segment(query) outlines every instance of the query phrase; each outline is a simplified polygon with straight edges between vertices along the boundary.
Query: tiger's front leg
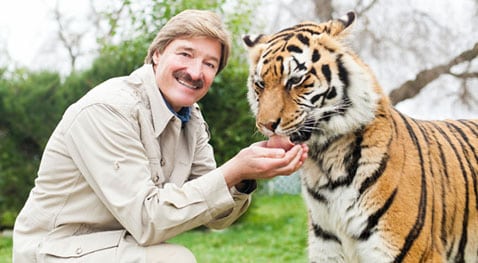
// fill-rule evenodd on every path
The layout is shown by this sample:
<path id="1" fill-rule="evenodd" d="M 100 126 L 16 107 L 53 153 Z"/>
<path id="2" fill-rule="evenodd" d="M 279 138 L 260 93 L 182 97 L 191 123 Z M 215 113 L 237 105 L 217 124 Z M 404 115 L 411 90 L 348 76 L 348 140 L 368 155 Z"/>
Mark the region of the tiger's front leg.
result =
<path id="1" fill-rule="evenodd" d="M 309 243 L 308 248 L 309 263 L 320 263 L 324 262 L 337 263 L 341 263 L 345 262 L 343 250 L 341 243 L 333 238 L 329 236 L 318 226 L 311 223 L 309 227 L 308 240 Z"/>
<path id="2" fill-rule="evenodd" d="M 348 217 L 344 215 L 338 217 L 346 220 L 342 221 L 336 221 L 332 220 L 327 222 L 322 219 L 327 218 L 329 219 L 335 217 L 323 209 L 309 210 L 309 227 L 308 236 L 309 244 L 308 248 L 309 262 L 313 263 L 326 262 L 366 263 L 371 262 L 377 263 L 394 262 L 394 257 L 398 252 L 396 248 L 396 244 L 390 244 L 388 239 L 383 237 L 381 231 L 376 231 L 366 238 L 357 236 L 357 228 L 352 226 L 359 226 L 364 224 L 356 223 L 364 221 L 359 217 Z M 345 221 L 350 223 L 347 227 L 343 228 Z M 320 225 L 325 223 L 326 228 Z M 341 232 L 336 231 L 340 229 L 344 230 Z M 319 211 L 321 213 L 313 213 Z"/>
<path id="3" fill-rule="evenodd" d="M 341 262 L 348 263 L 377 262 L 375 263 L 386 262 L 393 262 L 393 256 L 394 252 L 387 249 L 385 243 L 377 237 L 375 237 L 363 242 L 346 238 L 339 240 L 335 237 L 321 230 L 316 226 L 311 226 L 312 230 L 309 233 L 309 244 L 308 251 L 310 263 L 332 262 L 336 263 Z"/>

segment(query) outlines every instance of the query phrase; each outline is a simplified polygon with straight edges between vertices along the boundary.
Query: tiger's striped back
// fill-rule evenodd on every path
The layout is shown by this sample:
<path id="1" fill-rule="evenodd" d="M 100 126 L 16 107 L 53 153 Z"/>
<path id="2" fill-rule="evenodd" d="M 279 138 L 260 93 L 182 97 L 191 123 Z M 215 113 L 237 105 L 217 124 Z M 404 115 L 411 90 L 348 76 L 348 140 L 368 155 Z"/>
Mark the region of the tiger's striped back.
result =
<path id="1" fill-rule="evenodd" d="M 478 262 L 478 197 L 477 189 L 478 169 L 478 122 L 469 120 L 443 121 L 420 121 L 409 118 L 395 111 L 393 120 L 396 127 L 400 127 L 401 131 L 400 135 L 409 147 L 403 149 L 408 158 L 402 163 L 404 169 L 401 182 L 408 183 L 407 175 L 415 175 L 421 180 L 416 185 L 420 190 L 415 202 L 416 211 L 415 222 L 412 229 L 408 230 L 407 241 L 403 246 L 404 249 L 413 251 L 411 245 L 423 243 L 428 245 L 427 250 L 422 251 L 417 248 L 417 256 L 430 255 L 437 259 L 446 258 L 451 262 L 473 262 Z M 397 171 L 390 171 L 391 176 L 396 176 Z M 406 253 L 402 252 L 399 258 L 405 258 Z M 400 138 L 398 133 L 396 139 Z M 399 145 L 400 140 L 396 140 Z"/>
<path id="2" fill-rule="evenodd" d="M 248 97 L 259 131 L 268 136 L 275 134 L 289 136 L 294 142 L 306 142 L 309 146 L 309 158 L 303 166 L 301 177 L 303 193 L 309 216 L 309 262 L 478 262 L 478 120 L 421 121 L 408 117 L 394 109 L 380 87 L 371 71 L 343 41 L 355 18 L 352 12 L 343 18 L 320 24 L 305 22 L 269 36 L 263 35 L 253 39 L 247 36 L 244 40 L 249 50 L 251 68 L 248 83 L 249 90 Z"/>

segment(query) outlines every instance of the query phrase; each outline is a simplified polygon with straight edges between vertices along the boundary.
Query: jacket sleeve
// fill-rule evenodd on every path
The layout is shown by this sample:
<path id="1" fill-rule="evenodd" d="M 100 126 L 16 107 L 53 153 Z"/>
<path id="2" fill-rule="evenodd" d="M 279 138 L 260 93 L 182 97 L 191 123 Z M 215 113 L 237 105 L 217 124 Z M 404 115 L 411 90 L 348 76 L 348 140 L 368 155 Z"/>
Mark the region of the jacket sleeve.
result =
<path id="1" fill-rule="evenodd" d="M 141 245 L 147 245 L 162 242 L 178 234 L 204 224 L 211 223 L 216 226 L 225 226 L 229 224 L 241 214 L 248 203 L 248 195 L 240 194 L 231 194 L 219 169 L 212 170 L 202 176 L 187 182 L 181 187 L 171 184 L 166 184 L 161 188 L 154 185 L 149 168 L 149 161 L 147 157 L 139 135 L 135 130 L 130 120 L 108 105 L 100 104 L 95 104 L 84 108 L 77 112 L 64 132 L 65 144 L 73 160 L 93 191 L 112 214 L 137 241 Z"/>
<path id="2" fill-rule="evenodd" d="M 202 120 L 202 127 L 196 131 L 198 140 L 196 146 L 192 168 L 191 177 L 192 180 L 199 178 L 209 170 L 213 169 L 216 167 L 213 150 L 209 142 L 210 137 L 207 123 Z M 250 204 L 251 200 L 250 192 L 255 189 L 255 181 L 252 188 L 247 194 L 239 191 L 234 187 L 230 189 L 230 193 L 234 201 L 234 206 L 230 209 L 215 217 L 205 225 L 208 227 L 214 229 L 222 229 L 228 227 L 242 215 L 246 211 Z M 201 120 L 202 116 L 200 116 Z"/>

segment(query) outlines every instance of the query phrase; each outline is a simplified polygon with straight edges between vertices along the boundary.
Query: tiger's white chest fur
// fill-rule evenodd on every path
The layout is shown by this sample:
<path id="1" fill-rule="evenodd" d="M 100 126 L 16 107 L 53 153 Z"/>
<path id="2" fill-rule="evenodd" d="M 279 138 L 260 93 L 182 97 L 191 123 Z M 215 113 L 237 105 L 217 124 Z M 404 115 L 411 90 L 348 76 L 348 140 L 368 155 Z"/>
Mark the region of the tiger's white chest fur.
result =
<path id="1" fill-rule="evenodd" d="M 301 171 L 302 192 L 309 214 L 309 262 L 388 262 L 393 260 L 393 256 L 385 252 L 390 250 L 387 246 L 387 242 L 377 232 L 365 240 L 358 238 L 366 232 L 370 217 L 370 212 L 366 208 L 359 191 L 360 185 L 363 181 L 359 176 L 349 178 L 345 167 L 342 162 L 346 155 L 333 155 L 327 157 L 323 155 L 320 163 L 313 158 L 307 159 Z M 377 168 L 372 166 L 368 168 L 364 167 L 357 174 L 364 174 Z M 340 153 L 341 149 L 334 148 Z"/>

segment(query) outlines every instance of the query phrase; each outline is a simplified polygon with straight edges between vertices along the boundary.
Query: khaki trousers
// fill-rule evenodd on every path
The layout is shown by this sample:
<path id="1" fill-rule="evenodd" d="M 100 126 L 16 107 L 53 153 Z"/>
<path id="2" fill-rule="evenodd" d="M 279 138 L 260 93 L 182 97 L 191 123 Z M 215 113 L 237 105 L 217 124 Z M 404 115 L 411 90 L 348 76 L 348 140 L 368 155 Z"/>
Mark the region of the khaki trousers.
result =
<path id="1" fill-rule="evenodd" d="M 112 247 L 91 252 L 78 257 L 61 257 L 49 254 L 43 254 L 38 256 L 38 262 L 47 263 L 99 263 L 97 262 L 106 263 L 195 263 L 197 262 L 195 257 L 190 250 L 183 246 L 175 244 L 163 243 L 157 245 L 145 246 L 138 245 L 134 239 L 130 235 L 126 235 L 120 242 L 117 247 Z"/>

